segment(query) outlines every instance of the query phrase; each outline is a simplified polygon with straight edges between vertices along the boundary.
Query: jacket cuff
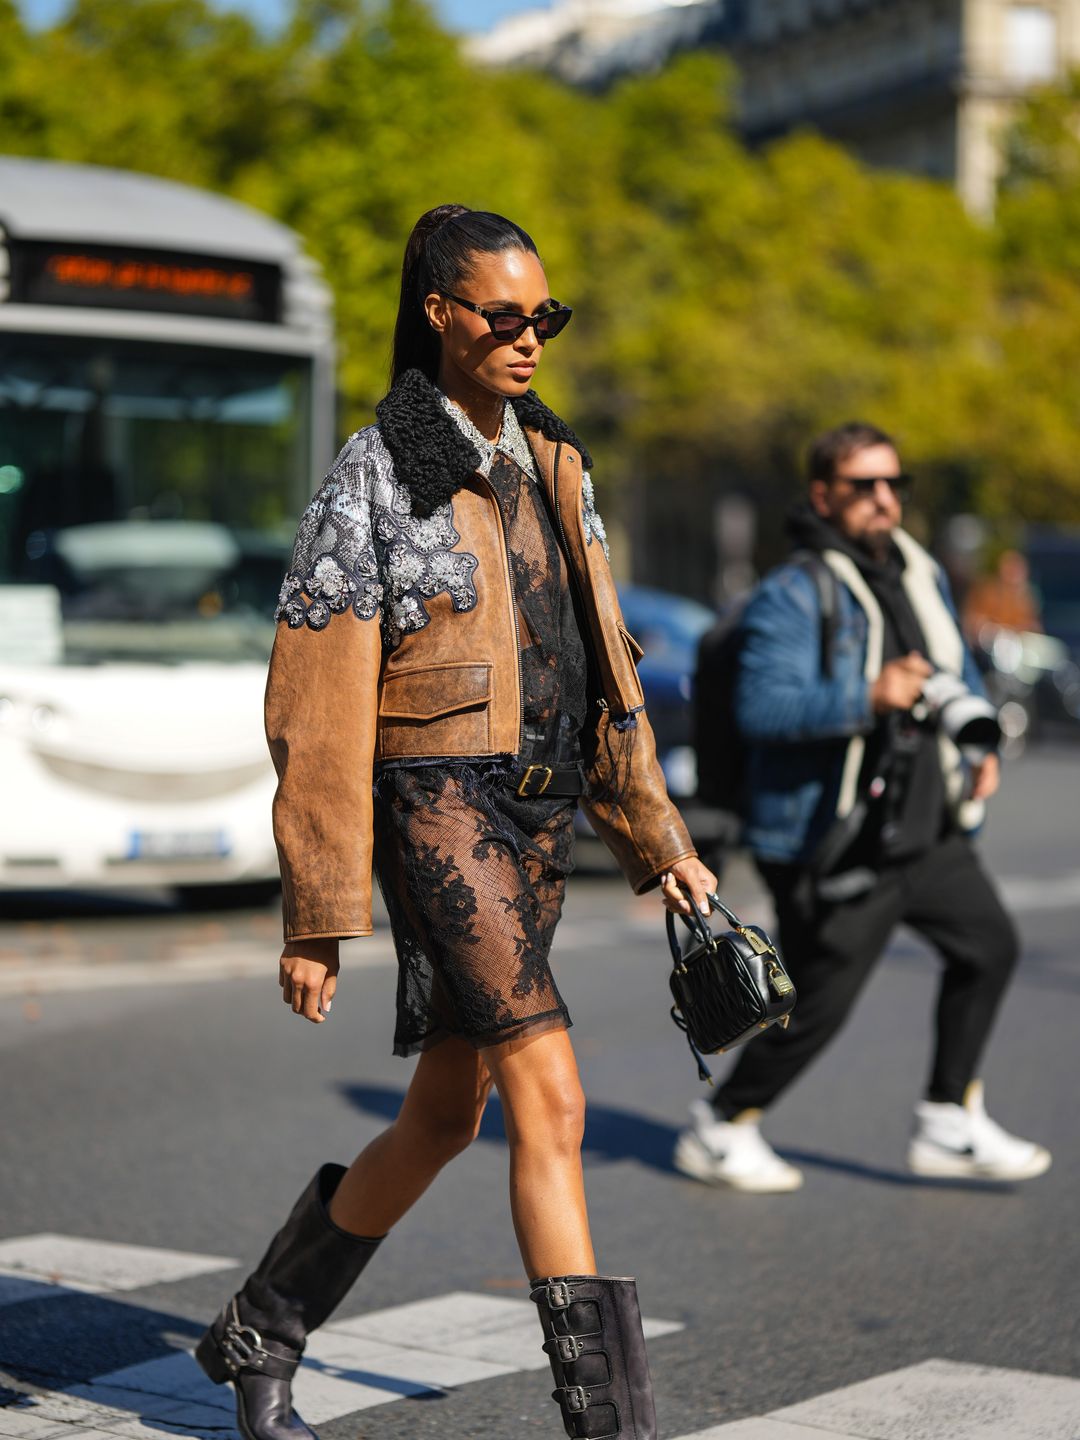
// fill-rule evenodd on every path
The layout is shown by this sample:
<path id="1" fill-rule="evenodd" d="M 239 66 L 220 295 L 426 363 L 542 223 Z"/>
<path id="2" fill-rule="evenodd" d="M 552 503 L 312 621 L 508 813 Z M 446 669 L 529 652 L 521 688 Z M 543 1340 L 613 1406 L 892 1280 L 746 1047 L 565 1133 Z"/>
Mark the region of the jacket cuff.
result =
<path id="1" fill-rule="evenodd" d="M 655 888 L 659 885 L 661 877 L 674 865 L 687 858 L 698 858 L 697 849 L 689 848 L 675 855 L 656 868 L 646 873 L 643 878 L 634 880 L 632 883 L 635 894 L 643 894 Z"/>
<path id="2" fill-rule="evenodd" d="M 373 933 L 373 928 L 311 931 L 292 930 L 285 926 L 284 933 L 285 944 L 304 940 L 330 938 L 346 939 L 370 937 Z"/>

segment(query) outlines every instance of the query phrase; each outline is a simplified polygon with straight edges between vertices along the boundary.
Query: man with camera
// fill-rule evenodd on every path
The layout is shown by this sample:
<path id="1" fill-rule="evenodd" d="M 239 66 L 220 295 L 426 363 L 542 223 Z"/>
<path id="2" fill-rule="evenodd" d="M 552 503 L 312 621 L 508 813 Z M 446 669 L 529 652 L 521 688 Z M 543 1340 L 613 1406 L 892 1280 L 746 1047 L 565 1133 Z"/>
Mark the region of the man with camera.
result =
<path id="1" fill-rule="evenodd" d="M 1049 1168 L 1048 1151 L 1009 1134 L 986 1114 L 976 1070 L 1018 955 L 1016 931 L 969 840 L 999 782 L 996 718 L 962 638 L 945 577 L 932 557 L 900 527 L 909 482 L 892 439 L 873 426 L 853 422 L 819 436 L 809 451 L 809 494 L 788 519 L 797 553 L 764 580 L 741 616 L 732 698 L 733 720 L 743 752 L 745 840 L 775 901 L 780 946 L 799 995 L 790 1028 L 773 1027 L 749 1044 L 711 1100 L 691 1104 L 692 1127 L 680 1135 L 673 1162 L 685 1175 L 747 1191 L 774 1192 L 797 1189 L 802 1174 L 773 1151 L 758 1129 L 762 1114 L 837 1034 L 897 924 L 906 923 L 938 950 L 943 964 L 936 1015 L 936 1044 L 925 1098 L 917 1105 L 907 1164 L 916 1174 L 994 1180 L 1030 1179 Z"/>

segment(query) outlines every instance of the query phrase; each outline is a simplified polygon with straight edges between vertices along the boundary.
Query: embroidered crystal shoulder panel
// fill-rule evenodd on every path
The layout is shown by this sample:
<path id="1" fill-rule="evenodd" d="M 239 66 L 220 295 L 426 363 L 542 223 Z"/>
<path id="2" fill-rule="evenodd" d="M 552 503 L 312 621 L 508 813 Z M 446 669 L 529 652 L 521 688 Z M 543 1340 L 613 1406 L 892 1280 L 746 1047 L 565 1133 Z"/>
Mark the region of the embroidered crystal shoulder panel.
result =
<path id="1" fill-rule="evenodd" d="M 388 648 L 396 648 L 405 632 L 421 630 L 430 621 L 424 601 L 447 592 L 456 611 L 471 610 L 478 602 L 473 576 L 478 560 L 471 554 L 453 549 L 459 541 L 449 501 L 424 520 L 411 515 L 409 491 L 395 481 L 391 458 L 376 427 L 371 426 L 353 435 L 301 519 L 291 564 L 280 593 L 276 616 L 293 627 L 325 628 L 332 616 L 350 610 L 360 619 L 371 619 L 381 612 L 383 639 Z"/>
<path id="2" fill-rule="evenodd" d="M 582 508 L 584 529 L 587 544 L 591 545 L 595 537 L 602 546 L 606 559 L 610 560 L 610 556 L 605 525 L 596 508 L 594 486 L 589 472 L 584 471 L 582 477 Z"/>

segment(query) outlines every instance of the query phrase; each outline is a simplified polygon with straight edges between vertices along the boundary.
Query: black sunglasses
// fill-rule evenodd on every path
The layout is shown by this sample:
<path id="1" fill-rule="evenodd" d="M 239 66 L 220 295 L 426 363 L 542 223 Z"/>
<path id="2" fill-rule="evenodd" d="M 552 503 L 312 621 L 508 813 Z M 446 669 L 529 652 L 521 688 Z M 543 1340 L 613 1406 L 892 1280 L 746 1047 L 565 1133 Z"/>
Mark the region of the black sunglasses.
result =
<path id="1" fill-rule="evenodd" d="M 493 336 L 500 340 L 514 341 L 530 328 L 534 330 L 538 341 L 544 342 L 560 334 L 572 316 L 572 309 L 553 302 L 552 307 L 539 315 L 523 315 L 517 312 L 489 310 L 452 294 L 441 292 L 441 298 L 449 300 L 479 315 L 486 321 Z"/>
<path id="2" fill-rule="evenodd" d="M 880 482 L 889 486 L 897 496 L 902 498 L 910 494 L 914 484 L 914 476 L 906 471 L 897 475 L 876 477 L 860 477 L 838 476 L 833 480 L 842 481 L 851 487 L 852 491 L 861 497 L 872 495 Z"/>

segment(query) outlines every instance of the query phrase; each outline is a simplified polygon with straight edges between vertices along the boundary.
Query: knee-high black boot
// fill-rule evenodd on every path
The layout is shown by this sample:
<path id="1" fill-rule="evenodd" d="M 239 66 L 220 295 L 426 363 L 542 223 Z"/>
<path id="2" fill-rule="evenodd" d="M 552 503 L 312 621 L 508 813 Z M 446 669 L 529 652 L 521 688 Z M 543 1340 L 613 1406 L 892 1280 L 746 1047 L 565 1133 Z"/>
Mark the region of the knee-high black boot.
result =
<path id="1" fill-rule="evenodd" d="M 653 1393 L 635 1283 L 634 1279 L 596 1276 L 569 1276 L 532 1281 L 531 1299 L 537 1304 L 545 1336 L 543 1348 L 548 1353 L 556 1386 L 553 1396 L 560 1406 L 567 1436 L 578 1440 L 657 1440 Z"/>
<path id="2" fill-rule="evenodd" d="M 328 1211 L 329 1201 L 345 1172 L 344 1166 L 327 1164 L 318 1171 L 240 1292 L 228 1302 L 197 1345 L 196 1361 L 215 1383 L 233 1382 L 237 1400 L 237 1423 L 244 1440 L 315 1440 L 314 1433 L 291 1409 L 291 1383 L 303 1351 L 307 1335 L 330 1316 L 373 1255 L 381 1240 L 350 1235 L 332 1223 Z"/>

